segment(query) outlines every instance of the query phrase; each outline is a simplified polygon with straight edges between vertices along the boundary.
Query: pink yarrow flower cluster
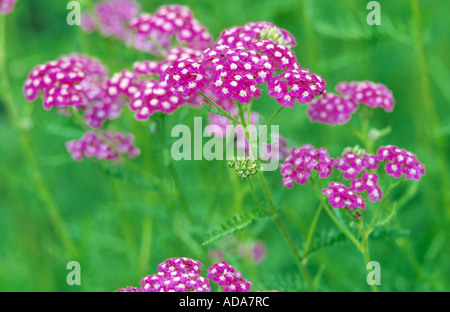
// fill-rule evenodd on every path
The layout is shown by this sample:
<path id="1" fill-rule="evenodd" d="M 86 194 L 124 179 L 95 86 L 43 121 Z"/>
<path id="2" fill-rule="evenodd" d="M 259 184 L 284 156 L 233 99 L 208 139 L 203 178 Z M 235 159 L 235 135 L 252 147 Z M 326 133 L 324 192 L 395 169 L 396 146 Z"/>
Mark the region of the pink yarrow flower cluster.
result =
<path id="1" fill-rule="evenodd" d="M 225 292 L 248 292 L 253 284 L 242 277 L 240 272 L 238 272 L 224 261 L 214 264 L 208 270 L 207 277 L 202 277 L 200 268 L 202 265 L 199 261 L 187 258 L 171 258 L 158 265 L 158 273 L 147 276 L 141 280 L 141 288 L 129 286 L 118 290 L 116 292 L 211 292 L 210 280 L 222 286 Z"/>
<path id="2" fill-rule="evenodd" d="M 348 151 L 341 157 L 336 159 L 336 168 L 342 172 L 343 172 L 343 178 L 348 180 L 349 179 L 353 179 L 357 177 L 360 173 L 367 169 L 376 170 L 379 164 L 379 160 L 376 156 L 367 153 L 363 153 L 360 157 L 352 151 Z"/>
<path id="3" fill-rule="evenodd" d="M 103 84 L 99 86 L 100 90 L 95 96 L 90 95 L 89 103 L 83 108 L 85 121 L 93 128 L 100 128 L 106 120 L 114 120 L 120 116 L 123 106 L 127 105 L 134 94 L 138 92 L 140 85 L 140 81 L 138 77 L 128 70 L 123 71 L 115 74 Z"/>
<path id="4" fill-rule="evenodd" d="M 389 112 L 393 111 L 394 101 L 392 93 L 385 85 L 369 81 L 362 81 L 360 82 L 354 81 L 350 82 L 342 82 L 337 85 L 336 88 L 337 91 L 345 95 L 353 102 L 357 104 L 361 103 L 373 108 L 382 107 L 385 111 Z"/>
<path id="5" fill-rule="evenodd" d="M 345 124 L 350 120 L 351 116 L 357 109 L 357 105 L 348 99 L 332 93 L 328 93 L 313 101 L 309 106 L 307 112 L 311 120 L 311 121 L 324 123 L 332 125 L 341 124 Z"/>
<path id="6" fill-rule="evenodd" d="M 96 3 L 94 14 L 84 12 L 81 19 L 81 26 L 84 31 L 88 33 L 91 33 L 97 30 L 105 37 L 113 37 L 123 41 L 126 45 L 142 51 L 151 53 L 155 51 L 154 45 L 146 40 L 146 36 L 142 35 L 136 34 L 130 29 L 129 25 L 133 18 L 139 14 L 140 10 L 140 5 L 134 0 L 107 0 Z"/>
<path id="7" fill-rule="evenodd" d="M 285 72 L 271 80 L 268 85 L 269 89 L 269 95 L 275 98 L 280 105 L 292 107 L 297 103 L 297 101 L 303 104 L 311 102 L 315 96 L 326 92 L 326 84 L 324 79 L 320 76 L 316 74 L 310 73 L 308 69 L 294 69 Z"/>
<path id="8" fill-rule="evenodd" d="M 13 11 L 15 4 L 17 0 L 0 0 L 0 14 L 7 14 Z"/>
<path id="9" fill-rule="evenodd" d="M 91 94 L 96 92 L 98 88 L 98 84 L 103 82 L 106 78 L 107 71 L 105 67 L 97 60 L 84 55 L 74 54 L 68 56 L 64 56 L 54 61 L 51 61 L 41 65 L 36 66 L 29 75 L 25 83 L 24 90 L 25 96 L 28 101 L 34 101 L 40 93 L 43 98 L 43 104 L 45 109 L 49 109 L 54 106 L 57 107 L 65 107 L 69 106 L 78 107 L 85 105 Z"/>
<path id="10" fill-rule="evenodd" d="M 209 292 L 211 289 L 209 280 L 199 275 L 201 274 L 200 267 L 203 265 L 198 261 L 187 258 L 173 258 L 167 260 L 159 265 L 158 266 L 158 273 L 146 277 L 141 280 L 141 285 L 140 292 Z"/>
<path id="11" fill-rule="evenodd" d="M 305 145 L 299 148 L 292 148 L 291 151 L 284 161 L 280 166 L 283 178 L 282 181 L 283 185 L 289 188 L 292 188 L 294 182 L 300 184 L 306 184 L 313 170 L 316 170 L 321 178 L 327 178 L 332 172 L 335 161 L 330 156 L 325 148 L 316 149 L 311 145 Z"/>
<path id="12" fill-rule="evenodd" d="M 103 36 L 112 36 L 122 40 L 127 40 L 131 37 L 131 33 L 129 29 L 129 23 L 140 11 L 140 6 L 135 0 L 108 0 L 97 3 L 95 7 L 96 16 L 99 22 L 98 28 Z"/>
<path id="13" fill-rule="evenodd" d="M 154 54 L 160 54 L 160 50 L 169 51 L 171 47 L 171 42 L 173 37 L 177 39 L 180 43 L 184 43 L 189 47 L 199 50 L 203 50 L 211 45 L 212 37 L 208 31 L 199 21 L 195 19 L 191 10 L 185 6 L 177 5 L 167 5 L 159 7 L 154 14 L 149 14 L 145 13 L 133 19 L 130 23 L 130 28 L 138 34 L 147 38 L 149 43 L 153 43 L 153 49 L 159 52 Z"/>
<path id="14" fill-rule="evenodd" d="M 172 64 L 164 73 L 162 78 L 175 88 L 175 92 L 184 97 L 190 96 L 202 90 L 205 85 L 213 91 L 219 99 L 232 100 L 242 103 L 249 103 L 261 95 L 260 84 L 268 82 L 270 96 L 275 97 L 279 104 L 293 106 L 297 99 L 302 103 L 308 102 L 317 94 L 325 92 L 325 82 L 320 76 L 310 73 L 305 69 L 300 69 L 293 52 L 280 44 L 267 40 L 257 42 L 249 48 L 240 47 L 234 48 L 225 45 L 221 45 L 214 48 L 205 50 L 201 58 L 193 59 L 180 59 Z M 284 73 L 274 77 L 276 70 L 284 70 Z"/>
<path id="15" fill-rule="evenodd" d="M 64 108 L 72 107 L 82 113 L 85 121 L 91 128 L 101 128 L 106 120 L 113 120 L 120 116 L 122 109 L 139 90 L 141 83 L 138 76 L 127 70 L 114 74 L 111 78 L 107 79 L 107 69 L 97 60 L 84 55 L 74 54 L 57 59 L 35 67 L 29 75 L 24 87 L 25 98 L 29 101 L 33 101 L 41 94 L 44 108 L 49 110 L 53 107 Z M 64 112 L 70 116 L 70 112 Z"/>
<path id="16" fill-rule="evenodd" d="M 317 151 L 311 145 L 306 145 L 300 148 L 293 148 L 283 164 L 280 165 L 283 185 L 291 189 L 294 183 L 305 184 L 313 169 L 319 170 L 319 177 L 324 178 L 328 177 L 333 169 L 335 168 L 342 172 L 342 177 L 351 182 L 349 187 L 337 182 L 331 182 L 328 188 L 321 191 L 327 195 L 330 203 L 333 208 L 341 208 L 346 207 L 353 209 L 358 207 L 362 209 L 366 209 L 366 204 L 360 194 L 366 192 L 371 202 L 382 200 L 383 192 L 378 184 L 379 178 L 377 174 L 369 171 L 378 169 L 381 162 L 385 162 L 385 170 L 388 175 L 399 178 L 404 174 L 407 180 L 419 180 L 425 173 L 425 168 L 423 164 L 418 161 L 416 155 L 392 145 L 380 147 L 375 155 L 363 152 L 359 155 L 352 151 L 347 151 L 340 157 L 332 160 L 323 148 L 322 155 L 324 160 L 322 166 L 326 169 L 320 173 L 320 159 L 316 158 Z"/>
<path id="17" fill-rule="evenodd" d="M 136 119 L 141 120 L 147 120 L 149 116 L 158 111 L 170 114 L 184 103 L 184 99 L 173 93 L 173 88 L 168 86 L 166 82 L 162 82 L 152 79 L 143 83 L 141 89 L 135 93 L 130 105 L 130 109 L 135 112 Z"/>
<path id="18" fill-rule="evenodd" d="M 366 204 L 362 197 L 355 192 L 353 188 L 349 188 L 342 184 L 337 182 L 331 182 L 328 188 L 322 190 L 322 193 L 327 195 L 330 205 L 334 208 L 341 208 L 348 207 L 348 209 L 352 210 L 356 208 L 366 209 Z"/>
<path id="19" fill-rule="evenodd" d="M 264 40 L 267 35 L 271 32 L 277 34 L 279 39 L 283 42 L 285 46 L 292 47 L 296 45 L 295 39 L 293 35 L 287 31 L 283 29 L 279 28 L 273 24 L 269 22 L 251 22 L 241 26 L 237 26 L 224 30 L 216 41 L 216 46 L 225 45 L 229 46 L 231 48 L 242 47 L 246 47 L 250 45 L 255 41 L 260 40 Z"/>
<path id="20" fill-rule="evenodd" d="M 251 287 L 253 284 L 247 280 L 242 277 L 242 273 L 238 271 L 233 267 L 225 261 L 222 262 L 214 264 L 208 271 L 207 277 L 217 284 L 222 287 L 225 292 L 249 292 Z"/>
<path id="21" fill-rule="evenodd" d="M 92 132 L 87 132 L 83 138 L 79 140 L 73 140 L 66 143 L 67 150 L 71 153 L 73 159 L 77 161 L 82 161 L 85 157 L 109 160 L 120 160 L 121 154 L 125 154 L 132 158 L 136 157 L 141 153 L 134 145 L 134 139 L 133 135 L 124 135 L 119 133 L 115 134 L 111 134 L 107 132 L 102 132 L 102 137 L 96 136 L 98 135 Z M 115 146 L 114 150 L 111 146 Z"/>
<path id="22" fill-rule="evenodd" d="M 400 178 L 404 174 L 407 180 L 419 180 L 421 176 L 425 175 L 425 168 L 423 164 L 418 161 L 417 156 L 412 153 L 405 150 L 392 145 L 388 146 L 382 146 L 378 149 L 377 154 L 379 160 L 386 162 L 385 166 L 385 170 L 387 174 L 392 176 L 396 178 Z"/>
<path id="23" fill-rule="evenodd" d="M 187 47 L 176 47 L 168 52 L 164 60 L 160 62 L 156 61 L 150 61 L 146 60 L 144 61 L 136 62 L 133 67 L 136 74 L 145 76 L 150 75 L 161 76 L 164 71 L 175 61 L 179 59 L 193 59 L 201 56 L 203 52 Z"/>
<path id="24" fill-rule="evenodd" d="M 364 172 L 361 179 L 355 179 L 351 180 L 351 185 L 354 190 L 359 193 L 363 193 L 365 191 L 369 195 L 369 199 L 372 203 L 382 199 L 382 191 L 378 185 L 379 176 L 373 173 Z"/>
<path id="25" fill-rule="evenodd" d="M 350 119 L 352 115 L 357 109 L 359 104 L 363 104 L 373 108 L 382 107 L 388 112 L 393 111 L 394 101 L 391 91 L 385 85 L 368 81 L 354 82 L 342 82 L 337 85 L 335 90 L 341 93 L 340 95 L 329 93 L 311 102 L 307 112 L 312 122 L 318 122 L 333 125 L 339 124 L 340 125 L 347 123 Z"/>

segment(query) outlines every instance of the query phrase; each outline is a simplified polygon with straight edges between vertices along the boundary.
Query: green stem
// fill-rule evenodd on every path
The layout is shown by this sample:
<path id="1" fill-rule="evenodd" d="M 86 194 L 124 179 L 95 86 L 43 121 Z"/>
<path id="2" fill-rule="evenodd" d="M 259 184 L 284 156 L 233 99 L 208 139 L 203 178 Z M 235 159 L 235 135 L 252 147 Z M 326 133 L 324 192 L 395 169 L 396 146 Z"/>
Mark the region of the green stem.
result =
<path id="1" fill-rule="evenodd" d="M 380 204 L 374 214 L 371 220 L 367 229 L 367 234 L 370 234 L 374 228 L 375 222 L 378 216 L 388 197 L 395 186 L 396 186 L 404 180 L 402 179 L 396 182 L 392 182 L 394 181 L 394 178 L 392 178 L 391 182 L 388 188 L 383 196 L 383 199 L 382 199 Z"/>
<path id="2" fill-rule="evenodd" d="M 112 189 L 112 194 L 115 206 L 116 206 L 118 218 L 119 218 L 122 232 L 124 238 L 129 250 L 128 256 L 130 257 L 133 262 L 136 262 L 138 252 L 137 251 L 137 247 L 134 240 L 133 235 L 132 227 L 129 221 L 124 205 L 122 198 L 120 196 L 120 192 L 121 188 L 118 181 L 113 177 L 106 175 L 109 181 Z"/>
<path id="3" fill-rule="evenodd" d="M 312 241 L 312 237 L 319 218 L 320 214 L 321 213 L 323 208 L 323 204 L 321 202 L 316 212 L 311 223 L 308 233 L 307 238 L 305 245 L 304 252 L 303 250 L 302 262 L 306 262 L 307 260 L 309 249 L 310 245 Z"/>
<path id="4" fill-rule="evenodd" d="M 323 196 L 322 195 L 318 189 L 316 184 L 314 180 L 312 180 L 311 184 L 317 196 L 321 202 L 327 213 L 336 225 L 350 240 L 350 241 L 354 243 L 357 248 L 361 251 L 362 250 L 362 246 L 360 242 L 356 239 L 354 235 L 353 235 L 339 222 L 334 214 L 330 209 L 326 203 Z"/>
<path id="5" fill-rule="evenodd" d="M 248 105 L 247 110 L 247 125 L 250 125 L 251 123 L 251 115 L 252 103 L 251 101 Z"/>
<path id="6" fill-rule="evenodd" d="M 222 113 L 223 115 L 231 120 L 237 124 L 242 124 L 241 121 L 240 121 L 225 110 L 217 104 L 201 91 L 198 91 L 199 94 L 209 102 L 207 103 L 209 103 Z"/>
<path id="7" fill-rule="evenodd" d="M 368 234 L 364 229 L 362 218 L 361 219 L 358 226 L 360 230 L 362 238 L 362 248 L 361 252 L 362 252 L 364 258 L 365 264 L 366 265 L 370 262 L 371 262 L 369 247 L 368 238 Z M 373 292 L 377 292 L 378 291 L 377 286 L 376 284 L 371 284 L 371 288 Z"/>
<path id="8" fill-rule="evenodd" d="M 147 268 L 150 257 L 151 249 L 151 240 L 153 228 L 153 223 L 151 217 L 147 216 L 146 216 L 143 221 L 142 229 L 141 244 L 139 256 L 139 266 L 140 272 L 146 273 L 145 272 L 146 268 Z"/>
<path id="9" fill-rule="evenodd" d="M 353 126 L 348 123 L 347 122 L 346 126 L 349 131 L 362 141 L 364 148 L 366 148 L 368 153 L 370 153 L 369 149 L 371 145 L 366 132 L 363 131 L 365 130 L 359 131 L 353 127 Z M 368 126 L 363 126 L 366 127 Z M 364 121 L 363 123 L 365 123 Z"/>
<path id="10" fill-rule="evenodd" d="M 248 179 L 250 186 L 250 188 L 253 199 L 257 205 L 266 215 L 271 216 L 273 216 L 272 215 L 271 211 L 267 210 L 264 206 L 258 199 L 255 192 L 252 180 L 251 178 Z"/>
<path id="11" fill-rule="evenodd" d="M 111 148 L 116 154 L 121 156 L 125 159 L 127 158 L 123 157 L 124 153 L 118 150 L 117 146 L 107 138 L 105 136 L 99 129 L 92 128 L 89 124 L 87 124 L 83 118 L 76 109 L 71 107 L 69 109 L 75 121 L 81 126 L 88 129 L 92 132 L 101 140 Z M 147 170 L 137 165 L 132 161 L 126 161 L 126 165 L 138 173 L 146 178 L 148 182 L 162 188 L 167 192 L 169 192 L 169 190 L 165 184 L 161 181 L 153 176 L 147 173 Z"/>
<path id="12" fill-rule="evenodd" d="M 22 126 L 20 116 L 14 103 L 8 74 L 6 70 L 5 33 L 6 28 L 5 21 L 5 15 L 0 15 L 0 80 L 3 85 L 3 89 L 2 95 L 8 116 L 19 135 L 19 140 L 27 163 L 32 173 L 32 179 L 45 209 L 50 217 L 50 221 L 66 253 L 70 258 L 74 259 L 78 257 L 78 252 L 75 247 L 66 228 L 57 206 L 54 201 L 50 191 L 42 175 L 35 156 L 35 152 L 32 146 L 30 137 L 26 131 Z"/>
<path id="13" fill-rule="evenodd" d="M 305 263 L 302 262 L 300 257 L 299 252 L 294 243 L 278 214 L 275 206 L 262 173 L 261 171 L 259 174 L 261 184 L 267 200 L 269 204 L 270 208 L 270 213 L 267 215 L 272 217 L 281 235 L 284 239 L 292 253 L 294 257 L 299 270 L 303 277 L 305 278 L 308 288 L 311 292 L 315 292 L 315 288 L 313 280 L 308 271 Z"/>
<path id="14" fill-rule="evenodd" d="M 275 111 L 269 119 L 261 132 L 260 137 L 262 137 L 267 132 L 267 128 L 270 126 L 273 121 L 281 112 L 282 111 L 287 107 L 284 106 L 280 106 L 280 108 L 277 108 L 279 109 Z"/>
<path id="15" fill-rule="evenodd" d="M 242 104 L 240 103 L 236 103 L 236 104 L 238 108 L 240 119 L 241 123 L 245 130 L 246 126 L 247 128 L 247 123 L 245 117 L 244 111 L 242 107 Z"/>
<path id="16" fill-rule="evenodd" d="M 416 54 L 417 52 L 417 61 L 415 62 L 419 67 L 421 85 L 422 89 L 423 101 L 416 101 L 419 105 L 416 110 L 418 113 L 416 116 L 416 120 L 421 123 L 420 132 L 423 136 L 423 140 L 430 145 L 434 144 L 437 150 L 435 154 L 437 155 L 437 165 L 439 166 L 441 182 L 441 186 L 443 205 L 447 218 L 450 219 L 450 192 L 448 192 L 449 187 L 448 166 L 447 153 L 445 147 L 446 145 L 443 136 L 438 135 L 438 133 L 441 128 L 440 121 L 435 107 L 431 85 L 430 78 L 423 40 L 421 16 L 420 14 L 421 10 L 418 0 L 411 0 L 412 13 L 415 30 L 414 35 Z M 432 136 L 423 134 L 427 132 L 421 131 L 424 126 L 431 127 L 432 132 Z M 428 120 L 424 119 L 420 112 L 424 106 L 425 111 L 428 116 Z M 430 137 L 435 139 L 431 141 Z"/>
<path id="17" fill-rule="evenodd" d="M 167 165 L 175 187 L 177 196 L 180 203 L 181 207 L 185 214 L 191 224 L 195 224 L 196 220 L 190 209 L 188 201 L 182 192 L 183 188 L 172 158 L 171 158 L 169 150 L 170 150 L 169 145 L 167 138 L 164 134 L 166 133 L 166 120 L 165 122 L 166 115 L 161 115 L 161 128 L 159 131 L 161 135 L 163 144 L 163 153 L 164 161 Z"/>

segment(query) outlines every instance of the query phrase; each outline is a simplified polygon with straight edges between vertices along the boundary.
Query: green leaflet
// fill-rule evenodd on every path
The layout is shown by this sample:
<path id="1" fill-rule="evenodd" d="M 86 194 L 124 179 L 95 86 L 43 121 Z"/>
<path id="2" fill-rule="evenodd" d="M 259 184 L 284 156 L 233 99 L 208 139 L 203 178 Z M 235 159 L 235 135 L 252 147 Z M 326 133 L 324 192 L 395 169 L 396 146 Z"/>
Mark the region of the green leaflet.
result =
<path id="1" fill-rule="evenodd" d="M 209 233 L 206 238 L 202 243 L 203 246 L 211 243 L 227 235 L 234 233 L 243 229 L 247 227 L 256 221 L 265 217 L 267 217 L 259 210 L 253 210 L 253 211 L 235 215 L 229 220 L 222 224 L 219 229 L 216 229 Z"/>
<path id="2" fill-rule="evenodd" d="M 227 115 L 217 109 L 212 107 L 204 102 L 202 102 L 201 105 L 209 112 L 222 116 L 227 116 Z"/>
<path id="3" fill-rule="evenodd" d="M 281 292 L 304 292 L 308 291 L 308 287 L 304 281 L 304 278 L 298 274 L 286 274 L 281 276 L 277 275 L 271 274 L 264 278 L 263 283 L 265 285 L 269 285 L 267 290 L 277 290 Z M 322 291 L 324 289 L 318 289 Z"/>
<path id="4" fill-rule="evenodd" d="M 154 183 L 152 183 L 147 179 L 143 177 L 143 176 L 131 171 L 125 170 L 121 167 L 116 166 L 106 163 L 103 165 L 99 166 L 107 175 L 112 176 L 120 180 L 124 183 L 135 187 L 139 189 L 148 190 L 157 190 L 158 186 Z"/>
<path id="5" fill-rule="evenodd" d="M 341 232 L 335 229 L 330 229 L 322 232 L 316 235 L 317 238 L 313 240 L 313 242 L 310 246 L 307 257 L 313 253 L 326 248 L 340 246 L 350 242 L 346 236 Z M 397 227 L 392 226 L 390 227 L 376 227 L 373 231 L 369 237 L 369 240 L 391 240 L 396 238 L 408 236 L 410 231 L 402 229 L 398 229 Z M 352 231 L 354 236 L 359 240 L 361 239 L 360 231 Z"/>

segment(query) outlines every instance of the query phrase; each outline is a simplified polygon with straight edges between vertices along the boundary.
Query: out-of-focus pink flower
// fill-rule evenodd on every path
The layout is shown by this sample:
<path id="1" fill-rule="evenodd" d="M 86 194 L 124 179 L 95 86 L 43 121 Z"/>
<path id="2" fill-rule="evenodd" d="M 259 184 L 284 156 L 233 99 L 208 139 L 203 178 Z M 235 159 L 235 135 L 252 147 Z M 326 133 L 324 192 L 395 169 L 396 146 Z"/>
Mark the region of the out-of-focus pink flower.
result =
<path id="1" fill-rule="evenodd" d="M 160 54 L 161 47 L 164 51 L 168 51 L 172 48 L 171 44 L 172 38 L 176 38 L 180 42 L 185 44 L 189 47 L 197 50 L 201 50 L 205 49 L 211 45 L 212 37 L 208 30 L 195 19 L 192 12 L 189 8 L 179 5 L 164 5 L 157 9 L 156 13 L 150 14 L 144 13 L 130 21 L 130 28 L 134 30 L 139 35 L 147 39 L 150 44 L 152 44 L 151 48 L 156 54 Z"/>
<path id="2" fill-rule="evenodd" d="M 121 156 L 119 153 L 128 155 L 129 157 L 134 158 L 138 156 L 140 152 L 134 145 L 134 135 L 124 135 L 119 133 L 115 134 L 111 134 L 106 132 L 102 132 L 103 138 L 101 138 L 92 132 L 87 132 L 81 140 L 73 140 L 66 143 L 67 150 L 71 153 L 73 159 L 77 161 L 82 161 L 85 157 L 89 157 L 108 160 L 118 160 Z M 114 149 L 110 146 L 116 147 Z"/>
<path id="3" fill-rule="evenodd" d="M 342 82 L 337 85 L 336 88 L 337 91 L 347 96 L 347 98 L 356 104 L 362 103 L 370 107 L 375 108 L 380 107 L 384 109 L 388 112 L 392 112 L 394 105 L 394 101 L 392 93 L 385 85 L 369 81 L 363 81 L 359 82 L 354 81 L 350 82 Z"/>
<path id="4" fill-rule="evenodd" d="M 95 31 L 97 27 L 94 20 L 93 16 L 89 13 L 83 13 L 81 17 L 81 28 L 87 33 L 91 33 Z"/>
<path id="5" fill-rule="evenodd" d="M 357 109 L 357 105 L 351 101 L 345 98 L 335 94 L 331 93 L 327 93 L 321 97 L 312 101 L 308 108 L 307 113 L 311 120 L 311 121 L 316 122 L 324 123 L 332 125 L 341 124 L 345 124 L 350 120 L 351 116 Z"/>
<path id="6" fill-rule="evenodd" d="M 17 0 L 0 0 L 0 14 L 7 14 L 13 11 L 15 5 Z"/>

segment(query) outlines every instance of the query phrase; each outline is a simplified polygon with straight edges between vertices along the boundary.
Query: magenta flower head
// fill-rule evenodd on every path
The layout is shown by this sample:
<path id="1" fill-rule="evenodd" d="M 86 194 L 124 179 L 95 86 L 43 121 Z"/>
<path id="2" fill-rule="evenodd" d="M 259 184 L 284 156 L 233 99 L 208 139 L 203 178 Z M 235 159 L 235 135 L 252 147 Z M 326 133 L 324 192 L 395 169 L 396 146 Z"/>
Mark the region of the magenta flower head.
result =
<path id="1" fill-rule="evenodd" d="M 269 95 L 275 98 L 280 105 L 293 107 L 297 101 L 303 104 L 311 102 L 314 99 L 315 95 L 319 95 L 326 92 L 326 83 L 323 78 L 316 74 L 310 73 L 308 69 L 292 69 L 294 70 L 289 70 L 278 76 L 273 78 L 268 84 L 269 91 Z"/>
<path id="2" fill-rule="evenodd" d="M 129 39 L 132 35 L 129 29 L 129 22 L 140 12 L 140 6 L 135 0 L 108 0 L 107 1 L 103 1 L 96 4 L 95 9 L 96 15 L 98 19 L 100 32 L 103 36 L 111 36 L 125 41 Z M 92 29 L 92 25 L 87 25 L 91 27 Z"/>
<path id="3" fill-rule="evenodd" d="M 125 70 L 115 74 L 103 84 L 99 86 L 100 90 L 98 93 L 90 92 L 87 105 L 81 108 L 84 110 L 84 119 L 92 128 L 100 128 L 106 120 L 112 120 L 117 118 L 121 115 L 122 106 L 125 106 L 139 89 L 140 79 L 130 71 Z"/>
<path id="4" fill-rule="evenodd" d="M 351 180 L 352 187 L 356 192 L 361 193 L 366 191 L 369 196 L 369 199 L 372 203 L 382 199 L 382 191 L 378 185 L 378 181 L 379 177 L 373 173 L 364 172 L 361 179 L 355 179 Z"/>
<path id="5" fill-rule="evenodd" d="M 126 154 L 131 158 L 135 158 L 141 153 L 134 145 L 134 137 L 131 135 L 124 135 L 119 133 L 115 134 L 111 134 L 106 132 L 102 133 L 102 138 L 91 132 L 87 132 L 81 140 L 73 140 L 66 143 L 67 150 L 71 153 L 73 159 L 77 161 L 82 161 L 84 157 L 111 160 L 120 160 L 121 154 Z"/>
<path id="6" fill-rule="evenodd" d="M 170 114 L 178 108 L 184 103 L 184 99 L 173 93 L 173 88 L 168 86 L 166 82 L 160 82 L 152 79 L 143 83 L 139 91 L 135 93 L 130 105 L 130 109 L 136 113 L 135 116 L 137 120 L 147 120 L 149 116 L 158 111 Z"/>
<path id="7" fill-rule="evenodd" d="M 326 92 L 324 79 L 306 69 L 301 69 L 294 53 L 286 42 L 295 43 L 291 35 L 280 30 L 275 31 L 272 24 L 257 24 L 253 23 L 240 28 L 234 28 L 223 33 L 223 37 L 219 39 L 214 47 L 205 50 L 201 57 L 193 58 L 186 64 L 186 59 L 180 59 L 172 64 L 163 74 L 161 78 L 174 88 L 176 93 L 183 97 L 191 96 L 200 91 L 204 93 L 206 87 L 212 89 L 218 99 L 236 101 L 240 103 L 249 103 L 261 95 L 260 85 L 267 81 L 270 96 L 276 98 L 277 102 L 285 106 L 293 106 L 296 102 L 309 103 L 315 96 Z M 200 65 L 192 71 L 184 70 L 185 66 L 190 64 Z M 283 40 L 275 40 L 274 33 L 278 34 L 278 39 L 283 38 Z M 199 76 L 198 70 L 202 71 Z M 225 44 L 230 41 L 230 45 Z"/>
<path id="8" fill-rule="evenodd" d="M 183 273 L 192 273 L 198 276 L 201 272 L 200 267 L 203 265 L 199 261 L 187 258 L 171 258 L 158 265 L 157 269 L 161 272 L 169 274 L 175 271 Z"/>
<path id="9" fill-rule="evenodd" d="M 7 14 L 13 11 L 15 4 L 17 0 L 0 0 L 0 14 Z"/>
<path id="10" fill-rule="evenodd" d="M 198 91 L 206 82 L 206 74 L 204 69 L 198 59 L 197 60 L 191 59 L 180 59 L 175 62 L 165 71 L 164 76 L 160 80 L 167 83 L 170 87 L 174 88 L 176 94 L 182 97 L 188 97 L 198 92 Z"/>
<path id="11" fill-rule="evenodd" d="M 140 291 L 145 292 L 209 292 L 211 289 L 209 280 L 199 275 L 201 274 L 200 267 L 203 265 L 198 261 L 187 258 L 171 258 L 158 265 L 158 273 L 146 277 L 141 280 L 141 287 Z"/>
<path id="12" fill-rule="evenodd" d="M 330 205 L 334 208 L 341 208 L 348 207 L 348 209 L 352 210 L 356 208 L 366 209 L 366 204 L 362 197 L 356 194 L 353 188 L 348 188 L 344 185 L 340 183 L 336 182 L 331 182 L 328 188 L 322 190 L 322 193 L 327 195 Z"/>
<path id="13" fill-rule="evenodd" d="M 348 99 L 332 93 L 327 93 L 323 95 L 323 96 L 312 101 L 308 108 L 307 113 L 311 120 L 311 121 L 333 125 L 339 124 L 339 125 L 347 123 L 350 119 L 352 114 L 356 111 L 357 105 Z"/>
<path id="14" fill-rule="evenodd" d="M 44 108 L 49 109 L 52 107 L 66 107 L 71 106 L 79 108 L 86 104 L 93 96 L 93 94 L 98 94 L 99 90 L 98 85 L 105 81 L 107 72 L 106 68 L 97 60 L 84 55 L 75 54 L 73 55 L 65 56 L 53 61 L 35 67 L 29 75 L 25 83 L 24 90 L 25 96 L 28 101 L 34 101 L 38 95 L 42 95 Z"/>
<path id="15" fill-rule="evenodd" d="M 213 264 L 213 266 L 208 269 L 207 277 L 220 286 L 222 286 L 225 292 L 250 292 L 250 287 L 254 284 L 243 278 L 242 279 L 242 274 L 233 267 L 224 261 L 217 263 Z"/>
<path id="16" fill-rule="evenodd" d="M 140 289 L 136 287 L 128 286 L 127 287 L 116 290 L 115 292 L 140 292 Z"/>
<path id="17" fill-rule="evenodd" d="M 149 43 L 154 42 L 158 43 L 153 45 L 153 50 L 158 50 L 158 46 L 166 51 L 170 50 L 171 46 L 172 38 L 176 38 L 181 43 L 183 43 L 189 47 L 199 50 L 203 50 L 211 45 L 212 37 L 208 30 L 195 19 L 192 12 L 186 6 L 174 5 L 167 5 L 159 7 L 154 14 L 143 14 L 133 19 L 130 23 L 130 28 L 136 31 L 138 35 L 141 35 L 147 38 Z"/>
<path id="18" fill-rule="evenodd" d="M 336 158 L 336 168 L 343 172 L 343 178 L 349 180 L 347 179 L 352 179 L 357 177 L 360 173 L 366 169 L 363 158 L 359 156 L 352 151 L 348 151 L 340 158 Z"/>
<path id="19" fill-rule="evenodd" d="M 201 51 L 195 50 L 191 48 L 187 47 L 175 47 L 167 53 L 165 60 L 160 62 L 156 61 L 150 61 L 146 60 L 144 61 L 136 62 L 133 67 L 136 74 L 146 76 L 150 75 L 161 76 L 166 69 L 175 61 L 179 59 L 194 59 L 199 57 L 202 55 Z"/>
<path id="20" fill-rule="evenodd" d="M 247 47 L 255 41 L 267 39 L 280 43 L 288 47 L 292 47 L 296 45 L 295 39 L 292 34 L 285 30 L 280 28 L 269 22 L 250 22 L 241 27 L 237 26 L 224 30 L 220 35 L 216 42 L 215 46 L 226 45 L 230 47 L 230 48 Z"/>
<path id="21" fill-rule="evenodd" d="M 81 17 L 81 27 L 84 32 L 89 33 L 93 33 L 96 29 L 97 27 L 95 21 L 93 17 L 90 13 L 83 13 Z"/>
<path id="22" fill-rule="evenodd" d="M 332 172 L 335 161 L 329 155 L 325 148 L 316 149 L 310 145 L 305 145 L 299 148 L 294 147 L 286 158 L 283 164 L 280 165 L 283 185 L 289 188 L 292 188 L 294 182 L 300 184 L 306 184 L 313 170 L 319 171 L 319 178 L 327 178 Z"/>
<path id="23" fill-rule="evenodd" d="M 336 88 L 337 91 L 345 95 L 350 100 L 356 104 L 362 103 L 370 107 L 375 108 L 380 107 L 384 109 L 388 112 L 392 112 L 394 105 L 394 101 L 392 93 L 385 85 L 376 83 L 370 81 L 366 81 L 358 82 L 354 81 L 352 82 L 342 82 L 337 85 Z"/>
<path id="24" fill-rule="evenodd" d="M 419 180 L 421 176 L 425 175 L 425 168 L 423 164 L 418 161 L 417 156 L 412 153 L 405 150 L 392 145 L 387 146 L 382 146 L 378 149 L 377 154 L 379 161 L 386 161 L 385 170 L 387 174 L 392 176 L 396 178 L 400 178 L 404 174 L 407 180 Z"/>

